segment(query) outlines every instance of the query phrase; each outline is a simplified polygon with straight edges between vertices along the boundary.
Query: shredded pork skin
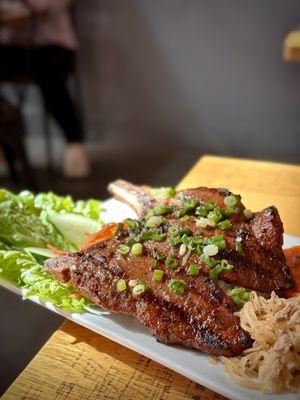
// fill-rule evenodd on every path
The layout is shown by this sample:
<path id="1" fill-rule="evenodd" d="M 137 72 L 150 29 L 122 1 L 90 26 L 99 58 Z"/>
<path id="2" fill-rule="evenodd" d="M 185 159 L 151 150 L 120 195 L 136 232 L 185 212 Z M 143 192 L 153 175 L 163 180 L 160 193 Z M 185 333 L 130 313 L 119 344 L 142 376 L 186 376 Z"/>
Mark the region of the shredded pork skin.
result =
<path id="1" fill-rule="evenodd" d="M 254 341 L 253 347 L 244 351 L 242 356 L 231 358 L 222 357 L 220 358 L 225 370 L 234 381 L 243 386 L 252 389 L 256 389 L 266 393 L 281 393 L 287 391 L 298 392 L 300 388 L 300 297 L 295 297 L 288 299 L 280 298 L 273 292 L 270 299 L 265 299 L 252 291 L 250 301 L 246 303 L 241 311 L 237 313 L 241 320 L 241 325 L 243 329 L 249 333 Z"/>

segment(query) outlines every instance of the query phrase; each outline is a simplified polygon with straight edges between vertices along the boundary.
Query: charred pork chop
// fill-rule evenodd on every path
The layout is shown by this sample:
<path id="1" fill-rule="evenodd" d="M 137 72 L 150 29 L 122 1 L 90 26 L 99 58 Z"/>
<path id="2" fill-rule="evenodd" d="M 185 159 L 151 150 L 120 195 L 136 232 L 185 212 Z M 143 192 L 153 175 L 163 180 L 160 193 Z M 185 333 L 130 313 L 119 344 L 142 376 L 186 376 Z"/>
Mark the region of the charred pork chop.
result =
<path id="1" fill-rule="evenodd" d="M 68 282 L 82 294 L 96 304 L 110 311 L 130 315 L 149 328 L 159 341 L 197 349 L 215 355 L 235 356 L 252 345 L 251 337 L 240 327 L 239 319 L 235 316 L 236 306 L 217 283 L 218 279 L 264 292 L 287 290 L 293 287 L 294 283 L 281 249 L 283 229 L 276 207 L 271 207 L 259 213 L 253 214 L 242 205 L 239 197 L 224 189 L 197 188 L 178 192 L 168 191 L 166 196 L 159 193 L 153 193 L 147 186 L 137 187 L 121 180 L 110 186 L 110 190 L 120 198 L 133 205 L 139 216 L 137 220 L 127 219 L 123 223 L 104 227 L 103 231 L 90 238 L 82 251 L 47 260 L 44 269 L 64 282 Z"/>
<path id="2" fill-rule="evenodd" d="M 183 274 L 164 268 L 163 261 L 158 261 L 153 269 L 153 258 L 146 249 L 142 255 L 137 256 L 130 254 L 124 256 L 117 251 L 128 237 L 125 232 L 118 234 L 115 238 L 96 245 L 86 250 L 81 252 L 47 260 L 45 270 L 63 282 L 70 282 L 82 295 L 101 307 L 110 311 L 130 315 L 146 326 L 160 342 L 192 348 L 214 355 L 234 356 L 251 346 L 252 341 L 249 336 L 241 327 L 238 319 L 234 314 L 236 307 L 217 284 L 201 273 L 196 278 L 186 275 L 183 280 Z M 164 271 L 164 275 L 159 281 L 157 271 Z"/>
<path id="3" fill-rule="evenodd" d="M 229 271 L 224 270 L 220 272 L 219 278 L 233 284 L 266 293 L 273 291 L 279 292 L 293 288 L 295 284 L 289 269 L 286 265 L 285 258 L 282 248 L 283 242 L 283 225 L 277 210 L 273 205 L 259 212 L 253 213 L 246 209 L 240 200 L 240 196 L 236 196 L 226 189 L 213 189 L 202 187 L 180 191 L 162 200 L 154 197 L 155 191 L 146 186 L 137 186 L 125 181 L 119 180 L 110 184 L 108 189 L 115 197 L 129 204 L 137 213 L 138 217 L 143 217 L 154 207 L 158 207 L 162 204 L 173 207 L 176 211 L 166 216 L 170 225 L 182 229 L 187 229 L 194 234 L 201 231 L 203 238 L 215 237 L 221 234 L 226 243 L 226 248 L 219 250 L 217 258 L 221 257 L 235 267 Z M 206 263 L 202 256 L 193 251 L 189 258 L 189 262 L 199 263 L 202 271 L 208 275 L 212 272 L 211 263 Z M 165 251 L 166 241 L 154 243 L 157 251 Z"/>

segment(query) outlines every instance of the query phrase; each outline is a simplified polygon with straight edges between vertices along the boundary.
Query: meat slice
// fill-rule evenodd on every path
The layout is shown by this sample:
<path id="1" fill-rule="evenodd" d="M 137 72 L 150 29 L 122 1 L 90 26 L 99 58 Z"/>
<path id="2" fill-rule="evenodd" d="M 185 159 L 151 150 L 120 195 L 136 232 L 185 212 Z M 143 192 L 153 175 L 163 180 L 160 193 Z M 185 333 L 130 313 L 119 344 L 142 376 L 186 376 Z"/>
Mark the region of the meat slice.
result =
<path id="1" fill-rule="evenodd" d="M 226 243 L 226 249 L 217 254 L 235 267 L 230 271 L 224 271 L 219 274 L 219 278 L 233 284 L 265 293 L 275 291 L 279 293 L 293 288 L 295 284 L 289 269 L 286 265 L 285 257 L 282 249 L 283 239 L 283 225 L 276 207 L 272 206 L 253 214 L 253 218 L 247 219 L 244 215 L 245 206 L 239 201 L 239 212 L 235 213 L 228 217 L 232 225 L 230 229 L 224 230 L 214 227 L 208 226 L 204 228 L 197 226 L 197 217 L 191 215 L 188 221 L 172 217 L 172 215 L 166 217 L 171 225 L 180 228 L 188 228 L 194 233 L 201 231 L 204 237 L 211 237 L 222 234 Z M 140 217 L 145 216 L 150 209 L 163 203 L 175 208 L 180 208 L 185 199 L 197 199 L 200 205 L 208 201 L 213 202 L 222 212 L 227 208 L 223 200 L 232 193 L 227 189 L 214 189 L 202 187 L 177 192 L 175 196 L 162 200 L 155 199 L 151 193 L 151 188 L 146 186 L 138 186 L 119 180 L 109 185 L 108 189 L 111 193 L 132 206 Z M 194 252 L 188 261 L 199 264 L 203 273 L 209 275 L 212 269 L 205 264 Z M 152 244 L 156 251 L 162 251 L 166 256 L 170 250 L 165 241 Z M 238 242 L 240 247 L 238 252 Z"/>
<path id="2" fill-rule="evenodd" d="M 240 327 L 239 319 L 235 316 L 236 306 L 219 285 L 217 278 L 233 284 L 267 293 L 274 291 L 279 292 L 293 288 L 295 284 L 293 280 L 282 250 L 283 227 L 276 207 L 271 207 L 252 215 L 241 202 L 240 198 L 226 189 L 212 189 L 201 187 L 161 196 L 146 186 L 139 187 L 123 181 L 117 181 L 110 185 L 110 190 L 119 198 L 132 205 L 139 217 L 135 220 L 126 219 L 123 224 L 106 226 L 103 231 L 88 239 L 83 251 L 45 261 L 45 270 L 64 282 L 68 282 L 88 299 L 107 310 L 130 315 L 149 328 L 159 341 L 197 349 L 213 355 L 235 356 L 252 345 L 251 337 Z"/>
<path id="3" fill-rule="evenodd" d="M 142 256 L 127 255 L 123 256 L 116 251 L 126 238 L 127 233 L 123 232 L 113 239 L 96 245 L 84 251 L 47 260 L 45 266 L 45 270 L 63 282 L 69 282 L 84 296 L 94 303 L 107 310 L 132 316 L 148 328 L 160 342 L 192 348 L 214 355 L 234 356 L 251 346 L 252 341 L 248 334 L 241 328 L 239 318 L 234 315 L 236 308 L 232 302 L 225 294 L 222 289 L 204 274 L 200 273 L 195 280 L 192 276 L 185 276 L 185 293 L 177 293 L 172 291 L 169 286 L 170 279 L 180 279 L 184 275 L 180 272 L 176 273 L 165 270 L 164 278 L 160 281 L 154 281 L 152 264 L 153 259 L 146 248 Z M 138 295 L 134 294 L 128 283 L 133 280 L 142 281 L 146 288 L 145 292 Z M 118 282 L 123 278 L 126 283 L 126 290 L 118 292 Z M 159 261 L 155 268 L 163 268 Z"/>

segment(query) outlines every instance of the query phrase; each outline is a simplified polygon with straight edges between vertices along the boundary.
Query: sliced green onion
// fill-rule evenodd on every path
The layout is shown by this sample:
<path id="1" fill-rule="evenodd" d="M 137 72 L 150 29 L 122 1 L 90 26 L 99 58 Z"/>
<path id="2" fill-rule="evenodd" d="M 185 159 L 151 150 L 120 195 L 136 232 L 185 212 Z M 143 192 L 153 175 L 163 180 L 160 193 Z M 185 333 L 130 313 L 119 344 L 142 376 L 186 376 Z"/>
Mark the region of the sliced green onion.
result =
<path id="1" fill-rule="evenodd" d="M 210 227 L 215 227 L 216 225 L 217 224 L 213 221 L 207 218 L 201 217 L 197 220 L 196 221 L 196 226 L 198 227 L 205 228 L 209 226 Z"/>
<path id="2" fill-rule="evenodd" d="M 207 218 L 216 223 L 220 221 L 223 217 L 223 215 L 221 211 L 218 207 L 215 207 L 214 210 L 209 212 L 207 216 Z"/>
<path id="3" fill-rule="evenodd" d="M 189 266 L 188 273 L 191 276 L 197 276 L 199 273 L 199 266 L 196 264 L 192 264 Z"/>
<path id="4" fill-rule="evenodd" d="M 209 211 L 204 208 L 204 206 L 200 206 L 198 207 L 197 207 L 195 211 L 195 215 L 199 217 L 207 217 Z"/>
<path id="5" fill-rule="evenodd" d="M 170 226 L 168 230 L 169 233 L 174 236 L 178 234 L 179 232 L 179 228 L 172 226 Z"/>
<path id="6" fill-rule="evenodd" d="M 220 250 L 225 250 L 226 248 L 226 243 L 224 239 L 223 239 L 221 240 L 220 240 L 216 242 L 215 243 L 215 244 L 218 248 Z"/>
<path id="7" fill-rule="evenodd" d="M 208 256 L 213 256 L 217 255 L 219 250 L 218 246 L 217 246 L 214 244 L 210 244 L 206 246 L 203 249 L 204 254 Z"/>
<path id="8" fill-rule="evenodd" d="M 185 222 L 189 220 L 190 220 L 191 217 L 189 215 L 185 215 L 180 219 L 184 222 Z"/>
<path id="9" fill-rule="evenodd" d="M 222 260 L 220 264 L 218 264 L 212 269 L 210 273 L 210 277 L 212 280 L 216 280 L 217 279 L 219 274 L 224 271 L 229 272 L 235 267 L 231 264 L 229 264 L 227 260 Z"/>
<path id="10" fill-rule="evenodd" d="M 119 279 L 117 283 L 117 290 L 118 292 L 122 292 L 126 290 L 126 283 L 124 279 Z"/>
<path id="11" fill-rule="evenodd" d="M 134 230 L 138 227 L 139 223 L 139 221 L 134 219 L 128 218 L 123 222 L 125 222 L 130 230 Z"/>
<path id="12" fill-rule="evenodd" d="M 212 280 L 216 280 L 217 279 L 219 274 L 223 271 L 223 267 L 219 264 L 217 264 L 211 271 L 210 273 L 210 277 Z"/>
<path id="13" fill-rule="evenodd" d="M 254 215 L 254 213 L 249 209 L 245 209 L 244 208 L 243 213 L 246 219 L 252 219 Z"/>
<path id="14" fill-rule="evenodd" d="M 146 223 L 146 227 L 151 228 L 158 227 L 162 224 L 163 220 L 164 219 L 160 216 L 154 216 L 150 218 L 149 218 L 147 222 Z"/>
<path id="15" fill-rule="evenodd" d="M 184 256 L 185 252 L 186 254 L 187 248 L 187 247 L 185 243 L 182 243 L 180 246 L 179 251 L 179 255 L 180 257 Z"/>
<path id="16" fill-rule="evenodd" d="M 210 211 L 214 209 L 216 205 L 215 204 L 214 202 L 210 201 L 206 201 L 203 206 L 205 210 Z"/>
<path id="17" fill-rule="evenodd" d="M 175 247 L 181 243 L 182 241 L 180 236 L 178 234 L 177 236 L 173 236 L 169 237 L 168 242 L 171 247 Z"/>
<path id="18" fill-rule="evenodd" d="M 233 301 L 237 306 L 239 308 L 241 308 L 246 302 L 250 300 L 250 291 L 242 287 L 235 287 L 227 292 L 227 294 Z"/>
<path id="19" fill-rule="evenodd" d="M 154 232 L 150 231 L 146 231 L 145 233 L 144 231 L 138 239 L 140 239 L 136 241 L 138 242 L 141 241 L 141 242 L 149 240 L 151 240 Z"/>
<path id="20" fill-rule="evenodd" d="M 225 205 L 231 207 L 236 205 L 237 203 L 237 198 L 233 195 L 229 195 L 224 198 L 224 201 Z"/>
<path id="21" fill-rule="evenodd" d="M 149 211 L 153 211 L 153 215 L 155 216 L 159 215 L 163 215 L 171 213 L 173 210 L 172 208 L 167 206 L 167 205 L 162 204 L 157 206 L 151 210 Z"/>
<path id="22" fill-rule="evenodd" d="M 226 243 L 223 235 L 216 235 L 212 237 L 211 238 L 207 237 L 203 239 L 203 245 L 206 245 L 213 244 L 217 246 L 219 250 L 223 250 L 226 249 Z"/>
<path id="23" fill-rule="evenodd" d="M 156 269 L 155 269 L 153 273 L 152 280 L 157 281 L 161 281 L 163 277 L 164 273 L 162 270 Z"/>
<path id="24" fill-rule="evenodd" d="M 203 246 L 197 245 L 195 249 L 196 252 L 198 256 L 201 256 L 203 254 L 202 247 Z"/>
<path id="25" fill-rule="evenodd" d="M 166 267 L 170 268 L 171 269 L 175 269 L 178 265 L 178 261 L 176 260 L 174 255 L 170 255 L 170 256 L 166 258 L 165 263 Z"/>
<path id="26" fill-rule="evenodd" d="M 186 285 L 186 282 L 183 280 L 171 279 L 168 283 L 168 287 L 169 287 L 171 291 L 176 292 L 174 293 L 184 294 Z"/>
<path id="27" fill-rule="evenodd" d="M 171 187 L 163 187 L 159 188 L 154 188 L 150 190 L 150 194 L 157 200 L 164 200 L 168 198 L 169 197 L 173 197 L 176 193 L 175 189 Z"/>
<path id="28" fill-rule="evenodd" d="M 202 261 L 208 266 L 211 267 L 215 265 L 216 265 L 217 261 L 212 257 L 207 256 L 203 253 L 201 256 Z"/>
<path id="29" fill-rule="evenodd" d="M 120 245 L 117 250 L 118 253 L 122 255 L 125 255 L 129 253 L 130 249 L 130 247 L 125 245 Z"/>
<path id="30" fill-rule="evenodd" d="M 141 294 L 145 292 L 146 288 L 145 284 L 137 284 L 133 289 L 132 293 L 136 296 Z"/>
<path id="31" fill-rule="evenodd" d="M 241 242 L 237 242 L 236 245 L 236 251 L 240 253 L 243 251 L 242 243 Z"/>
<path id="32" fill-rule="evenodd" d="M 135 256 L 139 256 L 142 255 L 143 249 L 143 248 L 142 244 L 138 243 L 135 243 L 131 248 L 131 254 Z"/>
<path id="33" fill-rule="evenodd" d="M 192 199 L 188 199 L 184 204 L 183 207 L 189 211 L 191 211 L 195 209 L 199 204 L 199 200 L 198 200 L 194 198 L 190 198 Z"/>
<path id="34" fill-rule="evenodd" d="M 199 205 L 199 201 L 197 199 L 191 198 L 185 201 L 185 202 L 180 209 L 177 210 L 174 214 L 176 218 L 181 218 L 183 217 L 190 212 L 195 211 L 196 207 Z"/>
<path id="35" fill-rule="evenodd" d="M 157 252 L 156 255 L 156 259 L 160 261 L 163 261 L 165 259 L 165 255 L 163 253 L 159 252 Z"/>
<path id="36" fill-rule="evenodd" d="M 163 240 L 167 235 L 166 233 L 156 233 L 155 231 L 152 235 L 152 238 L 151 239 L 156 242 L 159 242 Z"/>
<path id="37" fill-rule="evenodd" d="M 129 279 L 128 285 L 133 288 L 134 287 L 138 284 L 137 280 L 133 279 L 131 279 L 130 281 Z"/>
<path id="38" fill-rule="evenodd" d="M 219 222 L 218 222 L 217 226 L 219 229 L 226 230 L 231 228 L 232 226 L 231 220 L 227 219 Z"/>

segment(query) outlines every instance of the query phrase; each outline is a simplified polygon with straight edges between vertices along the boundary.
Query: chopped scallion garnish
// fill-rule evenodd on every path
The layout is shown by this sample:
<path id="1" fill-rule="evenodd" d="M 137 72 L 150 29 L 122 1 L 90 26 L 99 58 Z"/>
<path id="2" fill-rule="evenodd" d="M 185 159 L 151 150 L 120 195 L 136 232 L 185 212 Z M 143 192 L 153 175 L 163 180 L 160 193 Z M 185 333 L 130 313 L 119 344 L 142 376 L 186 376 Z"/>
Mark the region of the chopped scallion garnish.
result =
<path id="1" fill-rule="evenodd" d="M 176 193 L 174 188 L 170 187 L 163 187 L 159 188 L 154 188 L 150 190 L 150 194 L 157 200 L 164 200 L 168 198 L 169 197 L 173 197 Z"/>
<path id="2" fill-rule="evenodd" d="M 231 220 L 227 219 L 219 222 L 218 222 L 217 226 L 219 229 L 226 230 L 231 228 L 232 226 Z"/>
<path id="3" fill-rule="evenodd" d="M 129 280 L 128 284 L 130 287 L 134 287 L 138 284 L 137 280 L 133 279 Z"/>
<path id="4" fill-rule="evenodd" d="M 224 198 L 224 201 L 225 205 L 231 207 L 236 205 L 237 204 L 237 200 L 236 196 L 233 195 L 229 195 Z"/>
<path id="5" fill-rule="evenodd" d="M 155 207 L 148 212 L 145 218 L 147 220 L 154 216 L 158 216 L 168 214 L 172 212 L 173 210 L 172 208 L 167 206 L 167 205 L 162 204 Z"/>
<path id="6" fill-rule="evenodd" d="M 209 244 L 207 245 L 203 248 L 203 250 L 204 254 L 210 257 L 210 256 L 214 256 L 218 254 L 219 249 L 217 245 L 213 244 Z"/>
<path id="7" fill-rule="evenodd" d="M 132 255 L 137 256 L 138 256 L 142 255 L 143 249 L 143 247 L 141 243 L 136 243 L 131 247 L 131 251 Z"/>
<path id="8" fill-rule="evenodd" d="M 238 236 L 236 239 L 236 251 L 240 253 L 243 251 L 242 241 L 242 237 Z"/>
<path id="9" fill-rule="evenodd" d="M 212 280 L 216 280 L 217 279 L 219 274 L 224 271 L 229 272 L 235 267 L 231 264 L 229 264 L 227 260 L 222 260 L 220 264 L 218 264 L 212 269 L 210 273 L 210 277 Z"/>
<path id="10" fill-rule="evenodd" d="M 190 220 L 191 217 L 189 215 L 185 215 L 180 219 L 184 222 L 185 222 L 189 220 Z"/>
<path id="11" fill-rule="evenodd" d="M 243 213 L 246 219 L 252 219 L 254 215 L 254 213 L 249 209 L 245 209 L 244 208 Z"/>
<path id="12" fill-rule="evenodd" d="M 180 257 L 184 256 L 185 252 L 186 254 L 187 248 L 186 244 L 182 243 L 180 246 L 179 251 L 179 255 Z"/>
<path id="13" fill-rule="evenodd" d="M 155 257 L 157 257 L 155 258 L 159 261 L 162 261 L 166 258 L 164 254 L 160 252 L 157 252 Z"/>
<path id="14" fill-rule="evenodd" d="M 155 269 L 153 273 L 152 279 L 155 281 L 161 281 L 163 277 L 164 273 L 162 270 L 156 269 Z"/>
<path id="15" fill-rule="evenodd" d="M 189 266 L 188 273 L 190 276 L 197 276 L 199 273 L 199 265 L 195 264 L 192 264 Z"/>
<path id="16" fill-rule="evenodd" d="M 169 287 L 171 291 L 176 292 L 174 293 L 184 294 L 186 285 L 186 282 L 183 280 L 171 279 L 168 283 L 168 287 Z"/>
<path id="17" fill-rule="evenodd" d="M 122 255 L 125 255 L 129 253 L 130 249 L 130 247 L 125 245 L 120 245 L 118 249 L 117 250 L 118 253 Z"/>
<path id="18" fill-rule="evenodd" d="M 146 291 L 146 285 L 142 283 L 140 283 L 138 284 L 134 287 L 132 292 L 134 296 L 140 295 Z"/>
<path id="19" fill-rule="evenodd" d="M 171 254 L 170 256 L 166 258 L 165 263 L 166 267 L 167 267 L 171 269 L 175 269 L 178 265 L 178 261 L 176 260 L 175 256 Z"/>
<path id="20" fill-rule="evenodd" d="M 197 221 L 196 219 L 196 226 L 198 227 L 205 228 L 209 226 L 210 227 L 215 227 L 216 225 L 217 224 L 213 221 L 209 219 L 204 217 L 200 217 Z"/>
<path id="21" fill-rule="evenodd" d="M 122 292 L 126 290 L 126 283 L 124 279 L 119 279 L 117 283 L 117 290 L 118 292 Z"/>
<path id="22" fill-rule="evenodd" d="M 233 301 L 237 306 L 239 308 L 241 308 L 246 302 L 250 300 L 250 291 L 242 287 L 235 287 L 227 292 L 227 294 Z"/>
<path id="23" fill-rule="evenodd" d="M 214 210 L 209 212 L 207 216 L 208 219 L 216 223 L 223 219 L 223 215 L 221 211 L 218 207 L 215 207 Z"/>
<path id="24" fill-rule="evenodd" d="M 151 239 L 156 242 L 159 242 L 163 240 L 167 235 L 166 233 L 158 233 L 154 232 L 152 235 Z"/>
<path id="25" fill-rule="evenodd" d="M 152 259 L 151 264 L 151 268 L 155 268 L 157 266 L 157 262 L 159 262 L 155 259 Z"/>
<path id="26" fill-rule="evenodd" d="M 163 218 L 160 216 L 154 216 L 149 219 L 148 220 L 146 223 L 146 227 L 151 228 L 159 227 L 162 223 L 163 222 Z"/>

